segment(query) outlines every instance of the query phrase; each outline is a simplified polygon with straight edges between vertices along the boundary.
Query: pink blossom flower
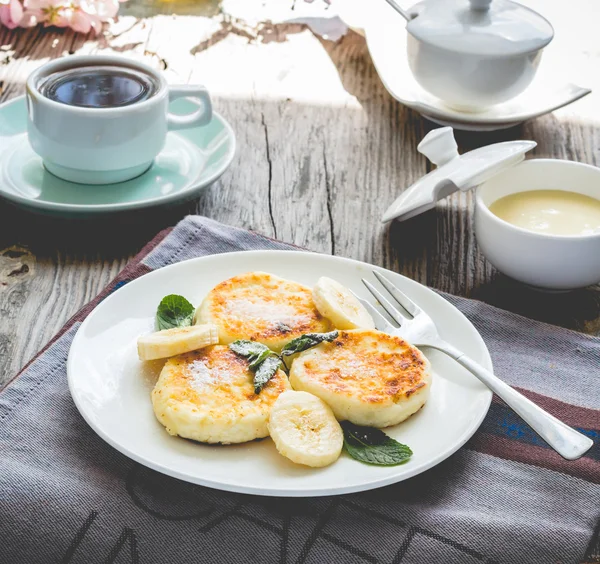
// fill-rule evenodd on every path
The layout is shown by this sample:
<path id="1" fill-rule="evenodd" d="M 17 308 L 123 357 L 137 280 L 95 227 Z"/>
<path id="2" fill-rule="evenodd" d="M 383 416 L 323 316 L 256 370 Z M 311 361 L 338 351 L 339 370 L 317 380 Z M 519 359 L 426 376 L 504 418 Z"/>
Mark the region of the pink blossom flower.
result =
<path id="1" fill-rule="evenodd" d="M 102 27 L 102 23 L 113 19 L 117 14 L 119 7 L 119 2 L 124 0 L 24 0 L 25 11 L 18 25 L 24 27 L 33 26 L 43 22 L 45 26 L 70 27 L 75 31 L 87 34 L 91 31 L 98 33 Z M 2 14 L 3 3 L 14 2 L 20 5 L 19 0 L 0 0 L 0 18 Z"/>
<path id="2" fill-rule="evenodd" d="M 25 0 L 25 15 L 26 25 L 31 26 L 36 25 L 43 22 L 45 26 L 67 27 L 69 23 L 65 15 L 65 6 L 63 0 Z"/>
<path id="3" fill-rule="evenodd" d="M 94 10 L 90 10 L 88 6 L 79 0 L 73 0 L 65 9 L 65 16 L 68 22 L 68 24 L 74 31 L 86 34 L 93 30 L 96 34 L 101 30 L 104 19 L 98 16 Z"/>
<path id="4" fill-rule="evenodd" d="M 23 8 L 19 0 L 0 0 L 0 24 L 10 29 L 13 29 L 19 25 L 23 16 Z"/>

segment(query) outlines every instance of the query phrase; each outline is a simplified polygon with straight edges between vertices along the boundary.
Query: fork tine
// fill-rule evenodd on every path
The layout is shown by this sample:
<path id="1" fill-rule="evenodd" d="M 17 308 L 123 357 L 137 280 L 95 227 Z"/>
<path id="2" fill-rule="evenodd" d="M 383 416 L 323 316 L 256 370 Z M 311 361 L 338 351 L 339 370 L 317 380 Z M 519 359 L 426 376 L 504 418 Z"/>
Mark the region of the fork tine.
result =
<path id="1" fill-rule="evenodd" d="M 372 271 L 374 275 L 395 300 L 408 312 L 415 317 L 423 311 L 392 283 L 388 278 L 376 271 Z"/>
<path id="2" fill-rule="evenodd" d="M 383 331 L 388 331 L 394 328 L 389 322 L 371 303 L 364 299 L 358 298 L 359 300 L 368 311 L 372 317 L 375 323 L 376 329 Z"/>
<path id="3" fill-rule="evenodd" d="M 366 280 L 362 279 L 363 283 L 369 291 L 381 305 L 384 309 L 396 323 L 401 326 L 402 324 L 407 318 L 398 310 L 370 283 Z"/>

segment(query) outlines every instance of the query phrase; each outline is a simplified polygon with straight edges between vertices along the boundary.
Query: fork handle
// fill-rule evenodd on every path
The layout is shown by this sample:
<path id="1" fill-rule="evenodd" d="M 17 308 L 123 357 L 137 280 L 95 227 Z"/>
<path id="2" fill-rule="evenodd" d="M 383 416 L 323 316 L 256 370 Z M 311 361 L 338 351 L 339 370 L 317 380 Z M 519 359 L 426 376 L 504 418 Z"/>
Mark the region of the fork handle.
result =
<path id="1" fill-rule="evenodd" d="M 487 386 L 507 404 L 558 453 L 567 460 L 574 460 L 579 458 L 593 446 L 593 440 L 565 424 L 541 408 L 479 364 L 448 343 L 434 347 L 452 357 Z"/>

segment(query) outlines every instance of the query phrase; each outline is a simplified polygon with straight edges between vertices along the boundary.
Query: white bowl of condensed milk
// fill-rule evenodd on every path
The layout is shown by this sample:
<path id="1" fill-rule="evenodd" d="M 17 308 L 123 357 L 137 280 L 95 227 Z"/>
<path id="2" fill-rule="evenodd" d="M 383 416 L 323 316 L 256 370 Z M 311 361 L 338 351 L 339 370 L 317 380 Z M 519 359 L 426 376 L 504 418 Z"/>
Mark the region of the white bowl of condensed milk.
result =
<path id="1" fill-rule="evenodd" d="M 546 290 L 563 291 L 587 286 L 600 282 L 600 168 L 571 161 L 551 159 L 530 159 L 522 162 L 497 174 L 479 186 L 476 192 L 475 230 L 478 243 L 485 256 L 498 270 L 519 281 Z"/>
<path id="2" fill-rule="evenodd" d="M 437 167 L 403 191 L 383 214 L 382 221 L 407 220 L 436 207 L 437 202 L 458 191 L 476 190 L 475 230 L 478 243 L 486 258 L 501 272 L 528 285 L 551 291 L 564 291 L 600 283 L 600 168 L 571 161 L 552 159 L 525 159 L 525 154 L 536 146 L 535 141 L 525 140 L 510 141 L 484 146 L 460 155 L 451 127 L 443 127 L 429 132 L 416 148 Z"/>

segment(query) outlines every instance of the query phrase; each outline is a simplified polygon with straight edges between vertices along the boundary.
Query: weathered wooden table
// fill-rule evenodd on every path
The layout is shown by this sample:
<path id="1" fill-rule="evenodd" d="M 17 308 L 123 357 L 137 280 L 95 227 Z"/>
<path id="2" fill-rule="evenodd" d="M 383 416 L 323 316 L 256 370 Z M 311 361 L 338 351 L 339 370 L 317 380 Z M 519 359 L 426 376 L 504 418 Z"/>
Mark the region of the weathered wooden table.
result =
<path id="1" fill-rule="evenodd" d="M 203 82 L 212 91 L 216 108 L 234 125 L 239 149 L 231 169 L 196 201 L 178 207 L 83 221 L 55 219 L 37 216 L 0 202 L 0 386 L 17 372 L 81 306 L 94 297 L 156 232 L 190 213 L 198 213 L 318 251 L 354 258 L 391 268 L 434 288 L 483 300 L 519 313 L 593 334 L 600 333 L 600 292 L 598 286 L 559 296 L 534 292 L 495 272 L 478 250 L 472 230 L 472 194 L 458 194 L 439 204 L 436 210 L 408 222 L 383 226 L 378 218 L 400 191 L 427 171 L 425 159 L 416 152 L 416 144 L 433 125 L 392 99 L 378 79 L 363 38 L 352 32 L 336 43 L 324 41 L 300 25 L 248 25 L 217 13 L 216 0 L 131 0 L 121 8 L 123 16 L 107 35 L 97 39 L 56 30 L 0 31 L 0 101 L 23 94 L 27 74 L 49 59 L 75 53 L 118 52 L 163 68 L 172 82 Z M 500 140 L 535 139 L 539 144 L 531 156 L 565 158 L 600 165 L 600 94 L 593 94 L 570 107 L 512 129 L 488 134 L 458 133 L 461 151 Z M 572 0 L 567 11 L 561 2 L 545 0 L 542 11 L 555 23 L 557 37 L 545 55 L 562 75 L 600 92 L 600 46 L 595 28 L 599 9 L 592 0 Z M 598 546 L 590 548 L 590 559 L 599 552 Z"/>
<path id="2" fill-rule="evenodd" d="M 529 316 L 591 333 L 600 332 L 600 293 L 596 287 L 558 296 L 533 292 L 497 273 L 478 251 L 472 229 L 472 194 L 458 194 L 439 204 L 436 210 L 410 221 L 384 226 L 379 221 L 382 213 L 401 190 L 427 171 L 426 160 L 416 152 L 417 143 L 433 125 L 392 99 L 379 80 L 362 36 L 351 32 L 336 43 L 319 39 L 302 25 L 249 25 L 219 14 L 214 2 L 192 1 L 131 0 L 122 6 L 122 18 L 99 40 L 53 29 L 0 30 L 0 81 L 2 102 L 23 93 L 25 80 L 30 71 L 47 60 L 74 53 L 118 52 L 164 69 L 171 82 L 204 82 L 213 94 L 216 108 L 231 122 L 237 134 L 238 151 L 231 169 L 196 201 L 178 207 L 85 221 L 40 217 L 0 202 L 0 384 L 13 376 L 81 306 L 95 296 L 155 232 L 190 213 L 198 213 L 321 252 L 354 258 L 391 268 L 434 288 L 484 300 Z M 531 156 L 566 158 L 598 165 L 600 158 L 600 94 L 593 94 L 569 107 L 512 129 L 488 134 L 458 133 L 461 150 L 497 141 L 521 138 L 537 140 L 538 146 Z M 557 74 L 569 69 L 568 77 L 600 91 L 599 52 L 593 14 L 598 11 L 593 0 L 573 0 L 565 12 L 560 2 L 544 2 L 544 12 L 556 25 L 556 38 L 545 56 L 556 64 Z"/>

